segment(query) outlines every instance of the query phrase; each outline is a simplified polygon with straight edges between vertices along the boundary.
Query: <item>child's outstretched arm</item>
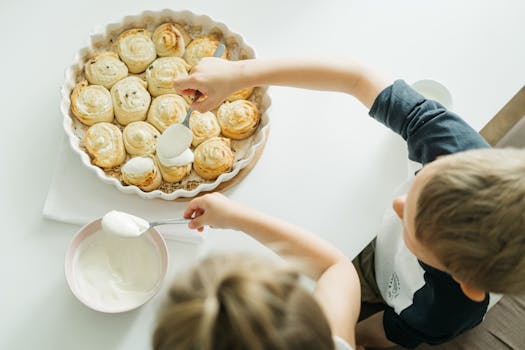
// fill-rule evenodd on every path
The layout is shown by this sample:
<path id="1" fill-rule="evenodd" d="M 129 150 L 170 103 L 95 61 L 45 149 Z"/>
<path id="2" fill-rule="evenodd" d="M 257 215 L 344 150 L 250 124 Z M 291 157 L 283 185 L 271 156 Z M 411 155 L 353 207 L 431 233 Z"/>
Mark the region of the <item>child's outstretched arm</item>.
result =
<path id="1" fill-rule="evenodd" d="M 350 260 L 345 255 L 332 245 L 313 234 L 301 228 L 243 206 L 230 200 L 221 194 L 215 193 L 191 200 L 184 214 L 186 218 L 194 218 L 189 224 L 189 228 L 201 230 L 207 225 L 218 228 L 226 228 L 243 231 L 262 243 L 276 249 L 278 253 L 283 255 L 307 259 L 311 277 L 318 281 L 314 295 L 323 309 L 329 321 L 333 334 L 344 339 L 355 348 L 355 329 L 360 309 L 360 288 L 358 276 Z"/>
<path id="2" fill-rule="evenodd" d="M 207 98 L 194 102 L 192 108 L 202 112 L 215 108 L 234 92 L 243 88 L 267 85 L 277 85 L 319 90 L 339 91 L 353 95 L 363 103 L 367 108 L 371 107 L 375 99 L 382 90 L 390 84 L 389 82 L 374 72 L 348 59 L 318 58 L 292 58 L 258 59 L 235 61 L 207 57 L 202 59 L 192 70 L 188 77 L 177 79 L 174 83 L 174 87 L 181 93 L 191 95 L 196 89 L 203 93 Z"/>

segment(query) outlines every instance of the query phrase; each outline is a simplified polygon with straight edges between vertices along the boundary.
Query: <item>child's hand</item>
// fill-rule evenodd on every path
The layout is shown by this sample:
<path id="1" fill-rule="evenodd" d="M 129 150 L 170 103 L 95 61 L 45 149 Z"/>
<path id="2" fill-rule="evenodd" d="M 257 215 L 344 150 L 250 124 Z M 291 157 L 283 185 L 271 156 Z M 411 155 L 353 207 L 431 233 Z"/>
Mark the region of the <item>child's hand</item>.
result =
<path id="1" fill-rule="evenodd" d="M 205 96 L 193 102 L 192 109 L 202 112 L 208 111 L 217 107 L 229 96 L 236 91 L 245 87 L 238 83 L 239 77 L 241 69 L 241 65 L 236 61 L 230 61 L 218 58 L 206 57 L 201 59 L 199 63 L 193 67 L 189 76 L 175 80 L 173 85 L 179 94 L 189 95 L 194 96 L 196 89 Z"/>
<path id="2" fill-rule="evenodd" d="M 218 193 L 211 193 L 198 198 L 193 199 L 189 204 L 184 213 L 185 218 L 192 218 L 188 226 L 191 229 L 196 229 L 201 233 L 206 225 L 216 228 L 235 228 L 238 218 L 242 217 L 242 214 L 246 209 L 237 203 Z"/>

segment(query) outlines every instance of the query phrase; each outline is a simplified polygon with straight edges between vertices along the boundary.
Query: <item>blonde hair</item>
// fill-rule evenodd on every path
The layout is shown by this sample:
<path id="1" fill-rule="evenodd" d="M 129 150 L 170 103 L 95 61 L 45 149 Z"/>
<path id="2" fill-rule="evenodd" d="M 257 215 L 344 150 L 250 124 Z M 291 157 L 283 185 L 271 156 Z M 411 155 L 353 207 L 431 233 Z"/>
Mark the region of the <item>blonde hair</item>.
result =
<path id="1" fill-rule="evenodd" d="M 270 260 L 242 255 L 219 255 L 210 257 L 182 275 L 177 277 L 169 293 L 169 299 L 159 316 L 158 324 L 153 336 L 153 349 L 158 350 L 227 350 L 303 349 L 333 349 L 334 345 L 328 323 L 320 307 L 309 292 L 299 284 L 299 274 Z"/>
<path id="2" fill-rule="evenodd" d="M 436 173 L 432 175 L 422 189 L 418 200 L 415 222 L 416 238 L 432 251 L 449 272 L 462 281 L 485 291 L 513 294 L 525 293 L 525 150 L 507 149 L 484 149 L 464 152 L 450 156 Z"/>

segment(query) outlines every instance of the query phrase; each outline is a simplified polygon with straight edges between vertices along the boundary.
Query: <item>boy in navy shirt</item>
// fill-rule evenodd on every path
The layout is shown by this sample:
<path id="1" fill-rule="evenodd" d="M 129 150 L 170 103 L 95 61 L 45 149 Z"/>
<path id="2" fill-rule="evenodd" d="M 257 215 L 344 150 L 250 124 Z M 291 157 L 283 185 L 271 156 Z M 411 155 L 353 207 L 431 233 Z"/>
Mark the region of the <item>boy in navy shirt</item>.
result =
<path id="1" fill-rule="evenodd" d="M 361 275 L 363 301 L 380 301 L 386 304 L 384 310 L 359 323 L 356 330 L 357 344 L 363 346 L 388 347 L 397 344 L 407 347 L 414 347 L 421 343 L 436 344 L 444 343 L 481 322 L 488 308 L 498 300 L 500 296 L 488 292 L 516 294 L 525 292 L 525 151 L 491 149 L 481 136 L 456 115 L 434 101 L 424 98 L 402 81 L 388 82 L 367 69 L 346 60 L 275 59 L 263 60 L 228 61 L 205 57 L 193 70 L 190 76 L 173 82 L 179 93 L 191 95 L 198 89 L 207 97 L 193 103 L 192 108 L 202 112 L 215 108 L 230 95 L 241 88 L 265 85 L 282 85 L 321 90 L 341 91 L 353 95 L 369 108 L 371 116 L 402 136 L 407 142 L 410 159 L 424 165 L 420 171 L 399 188 L 398 194 L 393 200 L 393 208 L 386 213 L 383 226 L 377 237 L 354 262 Z"/>

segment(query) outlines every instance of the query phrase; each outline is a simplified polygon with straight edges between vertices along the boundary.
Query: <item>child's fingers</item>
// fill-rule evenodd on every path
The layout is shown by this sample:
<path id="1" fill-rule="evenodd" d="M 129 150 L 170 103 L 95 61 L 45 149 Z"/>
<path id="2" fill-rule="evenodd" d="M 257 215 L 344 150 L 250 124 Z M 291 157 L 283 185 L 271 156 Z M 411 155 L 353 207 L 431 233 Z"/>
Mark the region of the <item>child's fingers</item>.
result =
<path id="1" fill-rule="evenodd" d="M 203 208 L 197 208 L 195 212 L 193 214 L 193 218 L 199 217 L 199 216 L 203 215 L 205 211 L 204 210 Z"/>
<path id="2" fill-rule="evenodd" d="M 201 216 L 196 217 L 189 222 L 188 227 L 191 229 L 198 229 L 203 227 L 204 225 L 205 220 L 205 215 L 201 215 Z"/>
<path id="3" fill-rule="evenodd" d="M 178 92 L 179 94 L 189 96 L 194 96 L 196 92 L 196 90 L 194 89 L 185 89 L 183 90 Z"/>
<path id="4" fill-rule="evenodd" d="M 192 218 L 194 215 L 198 210 L 202 210 L 203 211 L 199 214 L 200 216 L 204 212 L 203 203 L 201 198 L 197 198 L 190 201 L 190 202 L 184 212 L 183 217 L 186 218 Z"/>
<path id="5" fill-rule="evenodd" d="M 216 99 L 208 98 L 204 98 L 206 99 L 195 101 L 192 105 L 192 109 L 196 110 L 199 112 L 203 113 L 208 111 L 211 110 L 218 105 L 217 101 L 214 100 Z"/>
<path id="6" fill-rule="evenodd" d="M 173 81 L 172 85 L 178 93 L 182 93 L 183 91 L 190 90 L 199 90 L 201 84 L 200 84 L 194 76 L 190 75 L 190 76 L 179 78 Z"/>
<path id="7" fill-rule="evenodd" d="M 183 215 L 183 217 L 187 219 L 192 218 L 193 214 L 194 213 L 196 209 L 194 208 L 187 207 L 184 212 Z"/>

